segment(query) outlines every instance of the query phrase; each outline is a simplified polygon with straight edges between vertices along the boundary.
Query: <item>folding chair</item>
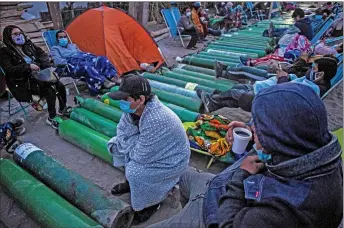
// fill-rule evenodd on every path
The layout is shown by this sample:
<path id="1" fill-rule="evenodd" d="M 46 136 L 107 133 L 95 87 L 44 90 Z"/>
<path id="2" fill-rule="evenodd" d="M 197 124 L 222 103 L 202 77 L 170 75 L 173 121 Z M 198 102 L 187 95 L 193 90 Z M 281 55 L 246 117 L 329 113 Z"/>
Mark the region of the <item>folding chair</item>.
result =
<path id="1" fill-rule="evenodd" d="M 246 2 L 246 6 L 249 10 L 252 18 L 256 17 L 255 16 L 256 13 L 257 18 L 259 21 L 263 20 L 266 15 L 259 11 L 260 10 L 255 11 L 253 10 L 254 6 L 253 2 Z"/>
<path id="2" fill-rule="evenodd" d="M 161 10 L 161 14 L 162 14 L 166 25 L 168 26 L 170 34 L 170 36 L 174 38 L 174 42 L 179 37 L 183 47 L 186 48 L 186 46 L 184 43 L 183 39 L 192 37 L 189 35 L 181 35 L 181 32 L 180 32 L 178 27 L 177 24 L 181 16 L 178 8 L 174 7 L 173 7 L 169 9 L 163 9 Z"/>
<path id="3" fill-rule="evenodd" d="M 25 108 L 27 108 L 29 106 L 28 104 L 24 106 L 20 103 L 22 102 L 18 102 L 20 106 L 21 107 L 17 107 L 11 108 L 11 100 L 13 97 L 9 89 L 6 86 L 6 90 L 8 95 L 8 107 L 7 111 L 9 116 L 12 116 L 20 112 L 21 111 L 23 111 L 25 116 L 25 118 L 27 118 L 27 114 L 28 114 Z M 5 73 L 1 67 L 0 66 L 0 70 L 5 76 Z M 1 110 L 2 112 L 2 109 Z"/>
<path id="4" fill-rule="evenodd" d="M 333 21 L 333 19 L 332 18 L 328 18 L 322 25 L 318 31 L 316 33 L 310 42 L 313 45 L 315 45 L 324 35 L 331 25 Z"/>
<path id="5" fill-rule="evenodd" d="M 42 33 L 42 38 L 43 38 L 49 52 L 50 54 L 51 50 L 50 50 L 56 43 L 56 34 L 58 30 L 50 30 Z M 66 74 L 70 72 L 70 69 L 68 65 L 64 65 L 62 66 L 55 66 L 59 68 L 59 67 L 63 68 L 62 77 Z M 78 95 L 80 96 L 80 93 L 77 87 L 77 84 L 76 84 L 80 79 L 77 80 L 72 78 L 72 82 Z M 68 38 L 72 44 L 72 41 L 67 33 Z"/>

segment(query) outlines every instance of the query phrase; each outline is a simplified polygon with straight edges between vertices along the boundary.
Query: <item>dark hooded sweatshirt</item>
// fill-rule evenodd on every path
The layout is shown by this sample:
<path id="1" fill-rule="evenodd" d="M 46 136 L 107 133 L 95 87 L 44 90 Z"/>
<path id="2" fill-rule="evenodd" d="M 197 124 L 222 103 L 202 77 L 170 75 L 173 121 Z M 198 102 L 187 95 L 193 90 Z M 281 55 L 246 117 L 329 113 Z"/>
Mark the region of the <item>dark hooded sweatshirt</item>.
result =
<path id="1" fill-rule="evenodd" d="M 266 164 L 266 171 L 253 175 L 242 169 L 236 168 L 226 185 L 226 193 L 217 193 L 221 196 L 218 202 L 219 206 L 205 212 L 205 222 L 207 227 L 237 227 L 248 228 L 253 227 L 270 228 L 292 228 L 296 227 L 329 228 L 337 228 L 343 217 L 343 185 L 341 151 L 337 138 L 328 132 L 327 119 L 327 114 L 323 103 L 313 90 L 304 85 L 293 83 L 285 83 L 262 90 L 256 97 L 253 103 L 252 112 L 253 120 L 259 140 L 265 150 L 271 152 L 272 158 Z M 211 195 L 207 194 L 204 202 L 215 203 L 210 201 Z M 216 181 L 216 177 L 210 182 L 210 186 Z M 221 182 L 216 184 L 221 187 Z"/>
<path id="2" fill-rule="evenodd" d="M 295 25 L 297 27 L 300 29 L 300 33 L 299 34 L 304 36 L 310 41 L 312 40 L 313 36 L 314 36 L 312 27 L 311 22 L 311 20 L 307 17 L 304 18 L 296 22 Z"/>

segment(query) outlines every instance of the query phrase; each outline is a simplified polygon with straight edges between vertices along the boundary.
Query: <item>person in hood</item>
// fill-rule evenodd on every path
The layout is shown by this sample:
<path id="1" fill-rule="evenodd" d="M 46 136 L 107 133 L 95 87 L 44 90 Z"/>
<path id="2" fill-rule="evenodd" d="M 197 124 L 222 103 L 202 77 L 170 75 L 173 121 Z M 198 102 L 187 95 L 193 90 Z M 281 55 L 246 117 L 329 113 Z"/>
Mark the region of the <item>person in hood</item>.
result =
<path id="1" fill-rule="evenodd" d="M 32 75 L 37 73 L 44 69 L 50 68 L 52 65 L 50 62 L 48 54 L 44 52 L 41 48 L 35 45 L 24 33 L 18 26 L 10 25 L 3 29 L 3 40 L 6 46 L 1 49 L 0 54 L 0 64 L 5 73 L 7 86 L 16 100 L 20 102 L 33 102 L 33 95 L 37 95 L 45 98 L 47 102 L 49 115 L 45 122 L 57 129 L 57 126 L 53 119 L 57 115 L 56 110 L 56 97 L 59 101 L 59 113 L 65 113 L 67 100 L 65 87 L 59 80 L 53 87 L 50 83 L 36 80 Z"/>
<path id="2" fill-rule="evenodd" d="M 181 35 L 190 35 L 191 37 L 191 39 L 188 45 L 187 44 L 187 49 L 193 49 L 193 50 L 197 49 L 196 45 L 198 40 L 198 36 L 197 32 L 195 28 L 191 22 L 191 9 L 188 7 L 187 7 L 183 9 L 181 18 L 180 19 L 178 22 L 177 26 Z"/>
<path id="3" fill-rule="evenodd" d="M 118 91 L 109 93 L 109 98 L 120 101 L 120 108 L 123 112 L 120 120 L 117 126 L 117 135 L 110 140 L 107 145 L 108 151 L 113 155 L 113 165 L 117 167 L 124 167 L 127 181 L 114 186 L 112 190 L 112 194 L 122 194 L 130 191 L 131 201 L 131 205 L 134 211 L 134 223 L 140 223 L 145 221 L 159 208 L 160 204 L 174 188 L 183 172 L 187 169 L 190 155 L 190 147 L 189 142 L 181 121 L 176 114 L 160 102 L 158 98 L 151 92 L 151 88 L 147 79 L 141 76 L 135 75 L 127 75 L 123 79 Z"/>
<path id="4" fill-rule="evenodd" d="M 329 132 L 328 127 L 326 110 L 323 102 L 310 87 L 295 83 L 284 83 L 261 91 L 254 99 L 252 110 L 253 120 L 251 126 L 235 121 L 230 124 L 226 139 L 231 145 L 233 141 L 232 130 L 237 127 L 243 127 L 252 131 L 255 147 L 248 154 L 217 175 L 190 169 L 182 175 L 179 183 L 181 194 L 189 200 L 179 213 L 168 219 L 149 226 L 151 228 L 159 228 L 186 227 L 190 228 L 207 227 L 232 228 L 241 227 L 278 227 L 282 228 L 301 227 L 324 228 L 338 228 L 343 216 L 343 183 L 341 149 L 337 137 Z"/>
<path id="5" fill-rule="evenodd" d="M 311 21 L 307 16 L 305 19 L 305 14 L 303 10 L 299 8 L 296 8 L 293 13 L 292 16 L 292 18 L 296 21 L 294 25 L 300 29 L 300 33 L 299 34 L 304 36 L 310 41 L 311 41 L 314 35 L 311 23 Z"/>

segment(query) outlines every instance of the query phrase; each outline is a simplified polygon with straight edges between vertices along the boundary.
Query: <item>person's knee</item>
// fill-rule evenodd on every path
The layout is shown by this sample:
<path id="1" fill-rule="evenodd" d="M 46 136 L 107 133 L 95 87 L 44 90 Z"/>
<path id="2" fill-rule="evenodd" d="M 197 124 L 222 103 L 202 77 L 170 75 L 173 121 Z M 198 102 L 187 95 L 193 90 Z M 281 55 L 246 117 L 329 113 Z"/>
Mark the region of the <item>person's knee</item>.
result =
<path id="1" fill-rule="evenodd" d="M 251 112 L 252 106 L 253 101 L 255 96 L 253 92 L 254 91 L 250 91 L 250 92 L 243 93 L 240 97 L 238 101 L 238 106 L 245 111 L 250 112 Z"/>

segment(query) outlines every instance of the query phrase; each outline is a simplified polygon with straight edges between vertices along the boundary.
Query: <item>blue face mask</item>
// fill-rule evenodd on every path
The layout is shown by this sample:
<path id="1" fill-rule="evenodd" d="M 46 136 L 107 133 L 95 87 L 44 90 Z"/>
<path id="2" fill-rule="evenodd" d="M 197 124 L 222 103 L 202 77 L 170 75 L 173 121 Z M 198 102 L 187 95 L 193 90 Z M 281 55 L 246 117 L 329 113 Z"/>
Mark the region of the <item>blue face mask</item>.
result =
<path id="1" fill-rule="evenodd" d="M 136 111 L 136 107 L 135 109 L 131 109 L 130 107 L 131 103 L 127 101 L 123 100 L 120 100 L 120 108 L 123 112 L 128 113 L 135 113 Z"/>
<path id="2" fill-rule="evenodd" d="M 68 42 L 68 39 L 66 38 L 60 38 L 59 41 L 59 45 L 63 47 L 66 46 L 67 46 Z"/>
<path id="3" fill-rule="evenodd" d="M 259 150 L 256 148 L 256 144 L 254 144 L 253 147 L 256 151 L 257 153 L 257 157 L 258 155 L 259 160 L 265 163 L 269 160 L 271 159 L 271 154 L 266 154 L 262 151 L 264 150 Z"/>
<path id="4" fill-rule="evenodd" d="M 23 34 L 19 34 L 19 35 L 12 36 L 12 38 L 15 44 L 19 45 L 23 45 L 25 42 L 25 38 Z"/>

